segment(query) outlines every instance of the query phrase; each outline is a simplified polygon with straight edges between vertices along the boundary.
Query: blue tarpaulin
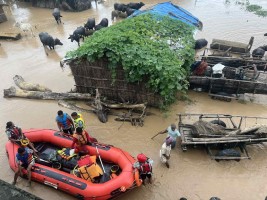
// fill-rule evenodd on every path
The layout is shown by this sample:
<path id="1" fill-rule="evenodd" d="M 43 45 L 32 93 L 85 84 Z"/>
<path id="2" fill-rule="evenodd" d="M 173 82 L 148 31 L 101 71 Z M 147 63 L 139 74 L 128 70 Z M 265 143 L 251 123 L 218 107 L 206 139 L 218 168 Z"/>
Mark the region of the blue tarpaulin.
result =
<path id="1" fill-rule="evenodd" d="M 148 13 L 153 14 L 155 14 L 163 16 L 168 16 L 174 19 L 179 20 L 187 24 L 195 26 L 199 29 L 202 30 L 202 26 L 203 26 L 201 21 L 186 10 L 178 6 L 173 4 L 170 2 L 163 2 L 165 3 L 160 3 L 147 9 L 142 11 L 140 10 L 135 11 L 130 17 L 132 17 Z"/>

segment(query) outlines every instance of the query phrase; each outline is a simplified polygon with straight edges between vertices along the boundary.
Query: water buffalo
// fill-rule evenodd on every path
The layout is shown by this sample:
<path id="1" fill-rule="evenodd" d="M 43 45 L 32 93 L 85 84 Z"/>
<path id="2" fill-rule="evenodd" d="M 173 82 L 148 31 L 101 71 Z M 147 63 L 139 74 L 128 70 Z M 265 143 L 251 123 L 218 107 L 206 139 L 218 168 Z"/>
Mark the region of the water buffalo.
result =
<path id="1" fill-rule="evenodd" d="M 61 23 L 61 18 L 62 16 L 60 14 L 60 10 L 58 8 L 54 8 L 52 15 L 53 15 L 57 23 L 57 24 Z"/>
<path id="2" fill-rule="evenodd" d="M 195 50 L 197 50 L 201 49 L 206 46 L 207 46 L 208 42 L 206 39 L 198 39 L 197 41 L 196 39 L 195 46 Z"/>
<path id="3" fill-rule="evenodd" d="M 88 19 L 85 25 L 83 26 L 88 30 L 93 30 L 95 27 L 95 18 L 88 18 Z"/>
<path id="4" fill-rule="evenodd" d="M 101 28 L 108 27 L 108 19 L 107 18 L 103 18 L 100 23 L 95 26 L 95 30 L 100 30 Z"/>
<path id="5" fill-rule="evenodd" d="M 137 9 L 127 8 L 126 10 L 127 16 L 129 16 L 135 12 L 136 10 Z"/>
<path id="6" fill-rule="evenodd" d="M 75 31 L 74 31 L 72 35 L 70 35 L 68 39 L 71 39 L 71 43 L 72 42 L 75 40 L 78 44 L 79 47 L 80 45 L 80 43 L 79 42 L 81 37 L 84 41 L 84 37 L 86 36 L 86 32 L 84 27 L 80 26 L 81 27 L 77 27 Z"/>
<path id="7" fill-rule="evenodd" d="M 261 48 L 266 51 L 267 51 L 267 45 L 263 45 L 265 46 L 260 46 L 260 48 Z"/>
<path id="8" fill-rule="evenodd" d="M 111 13 L 111 19 L 113 22 L 114 18 L 116 18 L 117 20 L 119 11 L 117 10 L 113 10 Z"/>
<path id="9" fill-rule="evenodd" d="M 143 6 L 146 5 L 142 2 L 138 3 L 131 3 L 127 4 L 127 7 L 138 10 L 139 9 Z"/>
<path id="10" fill-rule="evenodd" d="M 49 47 L 51 50 L 55 48 L 53 47 L 56 45 L 63 45 L 60 40 L 56 38 L 57 39 L 53 39 L 52 35 L 51 37 L 47 32 L 41 32 L 40 34 L 39 32 L 39 37 L 44 47 L 46 46 L 50 46 Z"/>
<path id="11" fill-rule="evenodd" d="M 126 12 L 127 6 L 126 4 L 118 4 L 117 6 L 117 10 L 122 12 Z"/>
<path id="12" fill-rule="evenodd" d="M 127 18 L 128 17 L 127 13 L 126 13 L 119 11 L 118 12 L 118 16 L 121 18 Z"/>
<path id="13" fill-rule="evenodd" d="M 118 10 L 118 7 L 119 3 L 114 3 L 114 10 Z"/>
<path id="14" fill-rule="evenodd" d="M 259 47 L 255 49 L 254 49 L 252 53 L 252 57 L 262 58 L 264 56 L 265 52 L 265 50 L 260 47 Z"/>

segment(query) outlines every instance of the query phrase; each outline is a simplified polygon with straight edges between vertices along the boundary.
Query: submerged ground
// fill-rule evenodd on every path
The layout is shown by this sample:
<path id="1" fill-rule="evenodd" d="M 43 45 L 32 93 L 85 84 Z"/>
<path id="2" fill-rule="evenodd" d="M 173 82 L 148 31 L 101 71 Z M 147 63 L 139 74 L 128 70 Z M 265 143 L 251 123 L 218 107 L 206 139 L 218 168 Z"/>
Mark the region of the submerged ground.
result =
<path id="1" fill-rule="evenodd" d="M 146 118 L 144 127 L 134 127 L 127 123 L 115 122 L 111 116 L 107 124 L 101 124 L 93 114 L 82 113 L 86 121 L 89 132 L 101 142 L 115 145 L 129 152 L 134 156 L 141 152 L 152 158 L 154 162 L 154 184 L 141 187 L 119 198 L 133 200 L 138 199 L 173 200 L 185 196 L 189 200 L 208 199 L 212 196 L 217 196 L 224 200 L 239 199 L 245 200 L 258 199 L 264 199 L 267 194 L 267 179 L 266 168 L 267 164 L 266 145 L 255 145 L 248 148 L 252 159 L 239 162 L 230 161 L 216 162 L 211 160 L 204 150 L 191 149 L 184 154 L 179 147 L 173 150 L 169 170 L 159 162 L 159 150 L 165 136 L 161 135 L 153 140 L 149 139 L 159 131 L 164 129 L 171 123 L 177 123 L 177 113 L 181 112 L 202 113 L 223 113 L 256 116 L 266 116 L 267 107 L 250 103 L 244 104 L 235 101 L 230 103 L 212 100 L 206 94 L 190 92 L 189 97 L 194 103 L 178 102 L 171 107 L 169 112 L 165 113 L 150 109 L 155 115 Z M 33 8 L 28 4 L 19 3 L 15 4 L 10 2 L 10 7 L 5 8 L 8 18 L 8 22 L 0 24 L 0 30 L 5 32 L 16 30 L 13 26 L 16 20 L 30 23 L 36 26 L 35 32 L 37 37 L 31 37 L 30 34 L 17 41 L 1 41 L 0 52 L 0 74 L 1 80 L 0 91 L 14 85 L 12 78 L 17 74 L 22 76 L 27 81 L 43 84 L 55 91 L 65 92 L 74 87 L 74 80 L 68 68 L 60 69 L 59 62 L 67 51 L 78 48 L 76 44 L 67 39 L 76 27 L 83 25 L 88 17 L 95 17 L 98 23 L 104 16 L 110 19 L 110 14 L 113 9 L 113 4 L 118 1 L 108 0 L 102 4 L 93 5 L 92 9 L 78 13 L 70 13 L 62 12 L 64 24 L 58 26 L 52 16 L 52 10 L 48 9 Z M 263 35 L 266 31 L 267 19 L 245 10 L 244 6 L 232 1 L 186 0 L 188 1 L 172 1 L 188 10 L 200 19 L 204 25 L 203 31 L 196 33 L 196 38 L 205 38 L 211 43 L 212 38 L 233 40 L 247 43 L 252 35 L 256 38 L 252 49 L 266 43 L 266 39 Z M 4 148 L 7 139 L 4 131 L 6 122 L 11 120 L 23 128 L 57 128 L 55 121 L 56 113 L 60 108 L 71 114 L 72 111 L 58 106 L 57 102 L 20 99 L 4 99 L 1 94 L 0 101 L 0 127 L 2 139 L 0 143 L 2 147 L 0 153 L 0 178 L 8 182 L 12 182 L 14 173 L 9 167 Z M 27 182 L 20 179 L 17 186 L 44 199 L 54 200 L 63 199 L 75 199 L 71 196 L 38 183 L 33 183 L 31 188 L 26 187 Z M 40 31 L 45 31 L 58 38 L 63 42 L 64 46 L 57 46 L 55 51 L 49 51 L 47 56 L 37 35 Z M 267 2 L 257 0 L 249 3 L 258 4 L 267 10 Z M 146 6 L 150 6 L 161 1 L 149 1 L 145 0 Z M 259 123 L 267 123 L 263 121 Z"/>

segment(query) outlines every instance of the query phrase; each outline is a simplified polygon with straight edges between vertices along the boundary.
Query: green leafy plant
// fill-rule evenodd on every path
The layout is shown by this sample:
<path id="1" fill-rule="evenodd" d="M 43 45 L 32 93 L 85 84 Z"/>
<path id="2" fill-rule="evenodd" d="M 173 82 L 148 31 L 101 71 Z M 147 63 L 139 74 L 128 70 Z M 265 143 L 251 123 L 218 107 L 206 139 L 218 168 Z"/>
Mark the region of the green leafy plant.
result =
<path id="1" fill-rule="evenodd" d="M 194 62 L 194 51 L 193 47 L 195 43 L 193 36 L 194 28 L 182 22 L 166 17 L 155 15 L 147 14 L 128 19 L 109 27 L 96 32 L 83 43 L 77 50 L 67 53 L 67 58 L 76 58 L 80 59 L 85 57 L 90 61 L 94 61 L 103 58 L 107 58 L 109 62 L 109 67 L 113 72 L 114 81 L 116 74 L 116 67 L 121 65 L 125 72 L 125 77 L 128 82 L 133 83 L 142 81 L 146 82 L 148 87 L 154 92 L 162 96 L 166 106 L 175 101 L 177 91 L 184 93 L 188 87 L 187 77 L 189 74 L 190 65 Z"/>
<path id="2" fill-rule="evenodd" d="M 258 11 L 262 9 L 262 7 L 258 5 L 251 4 L 246 6 L 246 10 L 250 12 L 254 12 Z"/>

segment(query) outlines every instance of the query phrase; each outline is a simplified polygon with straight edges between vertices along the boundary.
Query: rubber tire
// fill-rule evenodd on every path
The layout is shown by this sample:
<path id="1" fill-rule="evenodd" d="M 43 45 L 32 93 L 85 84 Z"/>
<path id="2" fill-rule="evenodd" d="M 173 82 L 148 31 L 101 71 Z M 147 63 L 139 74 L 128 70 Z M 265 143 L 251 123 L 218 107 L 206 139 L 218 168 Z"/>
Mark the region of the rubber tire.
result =
<path id="1" fill-rule="evenodd" d="M 214 120 L 210 121 L 210 123 L 220 125 L 226 128 L 226 125 L 224 121 L 220 120 Z"/>

